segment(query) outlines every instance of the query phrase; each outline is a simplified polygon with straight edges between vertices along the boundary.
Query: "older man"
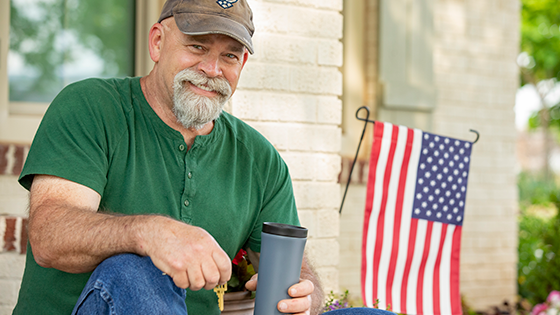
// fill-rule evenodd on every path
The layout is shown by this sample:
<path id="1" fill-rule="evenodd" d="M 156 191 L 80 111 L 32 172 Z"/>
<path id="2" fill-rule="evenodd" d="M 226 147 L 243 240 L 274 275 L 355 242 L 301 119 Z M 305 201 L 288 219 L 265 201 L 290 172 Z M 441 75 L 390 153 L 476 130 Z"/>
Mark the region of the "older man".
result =
<path id="1" fill-rule="evenodd" d="M 19 182 L 30 191 L 29 246 L 24 277 L 14 314 L 184 314 L 219 314 L 216 294 L 211 290 L 217 285 L 226 283 L 231 274 L 231 258 L 243 247 L 259 253 L 262 222 L 268 221 L 299 225 L 288 169 L 276 150 L 255 130 L 222 110 L 225 103 L 235 91 L 242 70 L 253 48 L 251 39 L 254 30 L 251 10 L 245 1 L 185 0 L 167 0 L 158 23 L 151 27 L 149 35 L 150 55 L 155 64 L 150 74 L 141 78 L 111 79 L 90 79 L 70 85 L 61 92 L 50 106 L 37 133 Z M 289 288 L 290 299 L 280 301 L 277 308 L 284 313 L 302 314 L 317 313 L 322 302 L 321 289 L 304 259 L 301 282 Z M 249 289 L 256 290 L 256 280 L 246 284 Z"/>

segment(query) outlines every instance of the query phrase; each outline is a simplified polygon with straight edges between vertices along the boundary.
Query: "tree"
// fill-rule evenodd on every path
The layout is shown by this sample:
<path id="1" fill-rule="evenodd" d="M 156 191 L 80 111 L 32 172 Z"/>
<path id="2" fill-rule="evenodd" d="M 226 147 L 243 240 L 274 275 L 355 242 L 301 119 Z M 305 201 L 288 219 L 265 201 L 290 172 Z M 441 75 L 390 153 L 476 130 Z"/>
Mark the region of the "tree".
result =
<path id="1" fill-rule="evenodd" d="M 557 129 L 560 125 L 560 104 L 549 104 L 546 98 L 560 79 L 560 0 L 522 0 L 521 47 L 521 53 L 517 61 L 521 67 L 521 84 L 533 84 L 537 89 L 543 108 L 531 117 L 529 123 L 530 127 L 535 128 L 541 126 L 545 135 L 545 142 L 544 171 L 546 179 L 550 180 L 549 164 L 548 160 L 550 149 L 550 129 Z"/>

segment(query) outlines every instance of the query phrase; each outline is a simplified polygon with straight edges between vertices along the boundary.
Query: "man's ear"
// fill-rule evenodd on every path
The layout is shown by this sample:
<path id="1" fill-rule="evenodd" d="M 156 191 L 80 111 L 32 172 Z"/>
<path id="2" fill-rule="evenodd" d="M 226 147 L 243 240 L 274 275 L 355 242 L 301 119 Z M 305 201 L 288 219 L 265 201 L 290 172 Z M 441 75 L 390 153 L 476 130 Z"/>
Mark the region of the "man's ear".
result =
<path id="1" fill-rule="evenodd" d="M 161 55 L 161 51 L 163 40 L 164 35 L 163 30 L 163 25 L 159 23 L 155 23 L 151 28 L 149 34 L 149 41 L 148 43 L 150 56 L 153 61 L 157 63 L 159 60 Z"/>
<path id="2" fill-rule="evenodd" d="M 248 52 L 247 48 L 244 48 L 243 60 L 242 65 L 242 70 L 244 66 L 248 59 L 249 55 L 249 50 Z"/>

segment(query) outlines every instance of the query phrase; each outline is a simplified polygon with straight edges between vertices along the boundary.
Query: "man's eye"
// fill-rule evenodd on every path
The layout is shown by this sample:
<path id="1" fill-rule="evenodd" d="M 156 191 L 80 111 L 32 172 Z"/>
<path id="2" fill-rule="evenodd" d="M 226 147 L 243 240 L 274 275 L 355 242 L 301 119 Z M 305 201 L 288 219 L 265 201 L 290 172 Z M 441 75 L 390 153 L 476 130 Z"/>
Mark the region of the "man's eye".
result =
<path id="1" fill-rule="evenodd" d="M 192 47 L 198 50 L 202 50 L 203 49 L 202 46 L 198 45 L 192 45 Z"/>
<path id="2" fill-rule="evenodd" d="M 231 59 L 237 59 L 237 56 L 234 54 L 229 53 L 231 54 L 226 54 L 226 58 L 227 57 Z"/>

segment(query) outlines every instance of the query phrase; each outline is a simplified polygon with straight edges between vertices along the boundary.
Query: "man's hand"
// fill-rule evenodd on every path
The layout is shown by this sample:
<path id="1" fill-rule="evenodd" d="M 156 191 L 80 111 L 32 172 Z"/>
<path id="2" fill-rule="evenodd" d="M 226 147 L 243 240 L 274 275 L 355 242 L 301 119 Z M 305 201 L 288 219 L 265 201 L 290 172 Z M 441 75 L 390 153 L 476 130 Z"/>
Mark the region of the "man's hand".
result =
<path id="1" fill-rule="evenodd" d="M 312 303 L 312 298 L 311 296 L 314 291 L 314 284 L 310 280 L 304 279 L 300 279 L 300 282 L 294 285 L 289 288 L 288 293 L 292 298 L 292 299 L 281 300 L 278 304 L 277 307 L 280 312 L 285 313 L 300 315 L 310 315 Z"/>
<path id="2" fill-rule="evenodd" d="M 217 285 L 225 284 L 231 278 L 231 260 L 211 235 L 203 229 L 164 217 L 154 216 L 153 219 L 155 224 L 148 228 L 143 238 L 146 250 L 145 255 L 150 256 L 155 266 L 170 276 L 178 287 L 191 289 L 196 291 L 202 289 L 211 290 Z"/>
<path id="3" fill-rule="evenodd" d="M 280 312 L 284 313 L 300 315 L 310 315 L 312 307 L 312 295 L 314 292 L 315 286 L 310 280 L 304 279 L 300 279 L 300 282 L 290 287 L 287 293 L 293 298 L 291 299 L 282 300 L 278 303 L 277 307 Z M 258 276 L 256 273 L 246 284 L 246 288 L 251 291 L 255 291 L 257 288 Z"/>

